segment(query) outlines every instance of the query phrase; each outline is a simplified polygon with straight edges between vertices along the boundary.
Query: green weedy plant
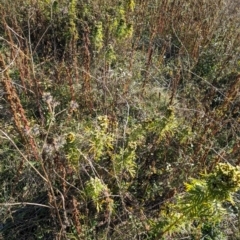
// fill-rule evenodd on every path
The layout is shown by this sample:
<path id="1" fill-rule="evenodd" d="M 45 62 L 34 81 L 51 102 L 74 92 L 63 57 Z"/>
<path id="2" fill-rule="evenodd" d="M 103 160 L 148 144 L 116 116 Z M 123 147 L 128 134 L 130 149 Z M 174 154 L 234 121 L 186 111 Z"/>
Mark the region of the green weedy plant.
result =
<path id="1" fill-rule="evenodd" d="M 113 147 L 113 143 L 115 139 L 116 135 L 108 130 L 109 126 L 109 121 L 106 115 L 97 117 L 97 120 L 95 124 L 88 126 L 84 126 L 82 130 L 83 131 L 81 135 L 70 132 L 65 137 L 66 142 L 64 146 L 65 154 L 70 164 L 74 169 L 78 169 L 81 160 L 87 160 L 91 161 L 92 159 L 97 163 L 101 161 L 101 159 L 108 155 L 112 151 Z M 82 144 L 83 141 L 86 144 Z"/>
<path id="2" fill-rule="evenodd" d="M 159 121 L 154 121 L 147 127 L 148 129 L 149 130 L 157 133 L 158 135 L 158 143 L 168 135 L 173 135 L 179 125 L 179 123 L 175 117 L 174 108 L 170 106 L 171 107 L 168 107 L 166 114 L 163 119 L 157 120 Z"/>
<path id="3" fill-rule="evenodd" d="M 107 206 L 108 211 L 112 212 L 113 208 L 113 200 L 109 197 L 110 193 L 110 192 L 107 186 L 97 177 L 92 178 L 92 176 L 89 181 L 86 183 L 86 187 L 85 190 L 86 194 L 93 202 L 98 212 L 102 210 L 104 205 L 106 204 Z"/>
<path id="4" fill-rule="evenodd" d="M 102 49 L 104 43 L 103 40 L 103 29 L 102 22 L 100 21 L 96 23 L 93 34 L 93 40 L 96 50 L 99 51 Z"/>
<path id="5" fill-rule="evenodd" d="M 125 173 L 128 173 L 132 178 L 135 176 L 136 170 L 136 153 L 137 143 L 135 142 L 130 142 L 126 148 L 120 148 L 119 153 L 113 154 L 112 156 L 112 160 L 114 171 L 117 177 L 119 177 L 127 174 Z"/>
<path id="6" fill-rule="evenodd" d="M 205 223 L 207 223 L 212 225 L 219 224 L 228 211 L 223 207 L 223 203 L 229 202 L 234 205 L 233 195 L 240 187 L 240 167 L 235 167 L 227 163 L 219 163 L 211 174 L 203 174 L 201 179 L 193 179 L 188 183 L 185 184 L 186 188 L 186 193 L 180 196 L 175 203 L 170 203 L 166 204 L 165 208 L 161 213 L 161 220 L 153 226 L 153 231 L 157 240 L 164 236 L 179 233 L 190 233 L 197 232 L 194 234 L 199 234 Z"/>
<path id="7" fill-rule="evenodd" d="M 95 0 L 81 1 L 51 0 L 1 1 L 0 50 L 6 63 L 1 71 L 9 70 L 9 80 L 16 88 L 15 99 L 0 90 L 0 129 L 4 129 L 23 154 L 16 150 L 2 134 L 1 139 L 0 162 L 1 218 L 5 229 L 1 233 L 4 239 L 74 239 L 154 239 L 167 238 L 172 233 L 169 239 L 181 239 L 183 229 L 188 230 L 187 234 L 198 239 L 212 229 L 218 229 L 230 239 L 234 238 L 219 227 L 225 225 L 228 232 L 237 228 L 235 222 L 226 223 L 225 218 L 237 220 L 235 214 L 228 215 L 221 202 L 229 201 L 234 203 L 232 194 L 238 187 L 238 175 L 231 165 L 215 165 L 223 159 L 231 159 L 232 165 L 239 165 L 239 140 L 237 131 L 239 122 L 239 38 L 239 14 L 229 14 L 227 0 L 212 1 L 175 1 Z M 29 145 L 22 142 L 15 129 L 10 107 L 18 97 L 23 108 L 14 108 L 16 116 L 24 111 L 31 125 L 25 136 L 32 136 L 41 161 L 35 164 L 32 153 L 27 150 Z M 174 194 L 182 190 L 182 183 L 204 169 L 215 169 L 212 174 L 207 174 L 186 184 L 186 192 L 177 198 Z M 25 162 L 34 163 L 33 167 L 45 177 L 41 179 Z M 162 204 L 170 199 L 176 199 L 163 209 Z M 35 202 L 35 206 L 22 206 L 23 202 Z M 40 132 L 33 135 L 35 122 Z M 237 212 L 239 208 L 228 203 Z M 219 95 L 221 101 L 214 104 Z M 119 127 L 112 126 L 113 120 Z M 18 129 L 26 131 L 19 124 Z"/>
<path id="8" fill-rule="evenodd" d="M 107 116 L 99 116 L 97 120 L 99 121 L 95 130 L 90 129 L 86 129 L 86 130 L 90 135 L 89 150 L 88 154 L 92 155 L 95 161 L 99 161 L 103 155 L 107 153 L 108 151 L 112 150 L 113 146 L 114 134 L 110 133 L 108 130 L 109 125 L 109 121 Z"/>
<path id="9" fill-rule="evenodd" d="M 116 60 L 116 54 L 112 45 L 110 43 L 107 47 L 105 56 L 106 62 L 107 64 L 111 64 L 115 62 Z"/>
<path id="10" fill-rule="evenodd" d="M 127 38 L 132 36 L 133 32 L 133 27 L 131 23 L 129 21 L 127 15 L 128 17 L 129 13 L 134 11 L 135 4 L 134 1 L 127 1 L 125 5 L 120 2 L 114 9 L 114 17 L 109 26 L 109 29 L 110 31 L 118 41 L 121 40 L 123 40 Z"/>
<path id="11" fill-rule="evenodd" d="M 65 153 L 68 160 L 70 164 L 74 169 L 78 169 L 79 166 L 80 152 L 77 146 L 76 139 L 76 137 L 74 133 L 71 132 L 67 134 L 66 138 L 66 142 L 64 146 Z"/>
<path id="12" fill-rule="evenodd" d="M 71 36 L 72 36 L 77 39 L 78 35 L 77 34 L 77 29 L 76 24 L 75 22 L 77 18 L 77 13 L 76 15 L 77 11 L 76 7 L 77 1 L 75 0 L 71 0 L 69 6 L 69 29 Z"/>
<path id="13" fill-rule="evenodd" d="M 135 1 L 133 0 L 127 0 L 129 1 L 125 1 L 125 2 L 127 9 L 131 10 L 129 11 L 134 11 L 135 5 Z"/>
<path id="14" fill-rule="evenodd" d="M 240 168 L 238 167 L 233 167 L 232 165 L 228 164 L 219 163 L 216 168 L 215 172 L 204 177 L 207 185 L 208 193 L 208 197 L 210 201 L 212 200 L 216 200 L 220 202 L 226 201 L 226 200 L 234 204 L 233 198 L 232 197 L 233 193 L 237 191 L 239 189 L 240 185 Z"/>

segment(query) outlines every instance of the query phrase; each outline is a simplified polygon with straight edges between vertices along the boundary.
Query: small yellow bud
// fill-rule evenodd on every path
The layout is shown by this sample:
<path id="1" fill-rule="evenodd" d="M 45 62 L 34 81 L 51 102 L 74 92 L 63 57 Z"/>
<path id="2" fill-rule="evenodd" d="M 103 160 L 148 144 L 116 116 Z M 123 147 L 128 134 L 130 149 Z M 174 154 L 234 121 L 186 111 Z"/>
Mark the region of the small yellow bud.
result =
<path id="1" fill-rule="evenodd" d="M 67 143 L 73 143 L 75 141 L 75 137 L 76 138 L 74 133 L 71 132 L 67 134 L 69 135 L 66 136 L 66 139 Z"/>

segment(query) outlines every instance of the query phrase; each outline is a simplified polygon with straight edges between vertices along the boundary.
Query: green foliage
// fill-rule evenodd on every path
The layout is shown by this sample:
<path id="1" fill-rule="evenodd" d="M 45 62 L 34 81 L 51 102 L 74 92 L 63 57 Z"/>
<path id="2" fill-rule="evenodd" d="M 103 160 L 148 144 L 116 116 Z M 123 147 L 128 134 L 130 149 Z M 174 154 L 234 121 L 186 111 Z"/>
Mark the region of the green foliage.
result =
<path id="1" fill-rule="evenodd" d="M 202 235 L 204 240 L 208 240 L 221 239 L 227 239 L 227 236 L 221 232 L 221 226 L 216 225 L 214 226 L 210 223 L 211 224 L 205 223 L 204 224 L 202 228 Z"/>
<path id="2" fill-rule="evenodd" d="M 86 190 L 85 188 L 86 195 L 90 198 L 91 198 L 95 205 L 98 212 L 103 209 L 102 208 L 104 203 L 105 203 L 105 200 L 107 197 L 109 202 L 109 191 L 107 187 L 99 178 L 95 177 L 96 178 L 90 178 L 90 179 L 86 184 Z M 112 210 L 112 206 L 111 204 L 110 207 L 111 212 Z M 112 204 L 112 202 L 110 203 Z"/>
<path id="3" fill-rule="evenodd" d="M 114 50 L 112 45 L 111 44 L 107 47 L 106 54 L 106 62 L 109 64 L 111 64 L 115 62 L 116 60 L 116 54 Z"/>
<path id="4" fill-rule="evenodd" d="M 197 74 L 202 77 L 209 76 L 213 75 L 214 71 L 216 68 L 217 61 L 218 60 L 214 59 L 214 55 L 203 55 L 199 60 L 195 68 L 196 75 Z"/>
<path id="5" fill-rule="evenodd" d="M 113 143 L 114 137 L 113 139 L 113 134 L 108 132 L 108 129 L 109 125 L 107 116 L 100 116 L 96 119 L 98 120 L 96 128 L 92 132 L 92 129 L 86 129 L 86 132 L 88 132 L 90 136 L 90 144 L 89 153 L 94 156 L 93 157 L 95 161 L 99 161 L 104 155 L 113 149 Z"/>
<path id="6" fill-rule="evenodd" d="M 103 46 L 103 29 L 102 22 L 97 22 L 99 23 L 96 23 L 94 30 L 93 37 L 93 41 L 97 50 L 100 51 Z"/>
<path id="7" fill-rule="evenodd" d="M 119 153 L 116 153 L 111 156 L 112 161 L 113 165 L 114 173 L 115 171 L 116 176 L 120 177 L 125 175 L 126 177 L 126 173 L 130 173 L 129 174 L 132 179 L 135 175 L 136 171 L 136 146 L 137 148 L 136 142 L 130 142 L 127 144 L 129 145 L 124 148 L 120 148 Z"/>
<path id="8" fill-rule="evenodd" d="M 0 2 L 0 72 L 0 160 L 0 238 L 7 239 L 117 239 L 237 239 L 239 235 L 239 175 L 239 149 L 239 92 L 240 86 L 239 75 L 240 67 L 239 16 L 237 1 L 218 0 L 198 1 L 193 0 L 183 1 L 87 0 L 55 1 L 45 0 L 31 1 L 16 0 Z"/>
<path id="9" fill-rule="evenodd" d="M 157 224 L 158 230 L 161 225 L 159 237 L 166 234 L 172 234 L 178 232 L 193 232 L 196 224 L 200 231 L 204 227 L 205 222 L 207 222 L 213 226 L 220 223 L 227 212 L 223 205 L 226 201 L 230 201 L 234 204 L 233 200 L 231 196 L 240 188 L 240 180 L 239 182 L 240 171 L 239 167 L 234 167 L 229 164 L 219 163 L 211 174 L 203 174 L 202 179 L 192 179 L 191 182 L 185 184 L 186 186 L 186 193 L 179 197 L 175 203 L 170 203 L 165 206 L 165 210 L 162 211 L 161 215 L 164 220 L 160 220 L 161 224 Z"/>
<path id="10" fill-rule="evenodd" d="M 126 8 L 129 9 L 130 11 L 134 11 L 135 5 L 135 1 L 133 0 L 127 0 L 126 2 L 125 0 Z"/>
<path id="11" fill-rule="evenodd" d="M 69 4 L 69 30 L 71 35 L 72 35 L 76 40 L 78 36 L 77 35 L 77 27 L 75 22 L 77 18 L 77 7 L 76 9 L 77 0 L 71 0 Z"/>
<path id="12" fill-rule="evenodd" d="M 71 166 L 73 166 L 76 170 L 76 168 L 78 169 L 80 157 L 80 152 L 77 147 L 76 141 L 76 137 L 74 133 L 71 132 L 67 134 L 66 138 L 66 142 L 64 148 L 66 156 Z"/>
<path id="13" fill-rule="evenodd" d="M 173 135 L 176 130 L 177 130 L 179 122 L 176 118 L 175 116 L 173 107 L 169 107 L 167 110 L 166 115 L 163 119 L 156 120 L 151 122 L 147 125 L 147 129 L 152 132 L 155 132 L 158 136 L 158 141 L 156 142 L 159 142 L 169 135 Z"/>
<path id="14" fill-rule="evenodd" d="M 232 195 L 235 192 L 239 189 L 240 185 L 240 171 L 239 167 L 235 167 L 231 166 L 233 165 L 220 163 L 216 167 L 215 171 L 213 173 L 206 176 L 206 180 L 208 191 L 208 195 L 209 199 L 216 199 L 219 201 L 224 201 L 229 200 L 227 201 L 233 202 Z"/>

